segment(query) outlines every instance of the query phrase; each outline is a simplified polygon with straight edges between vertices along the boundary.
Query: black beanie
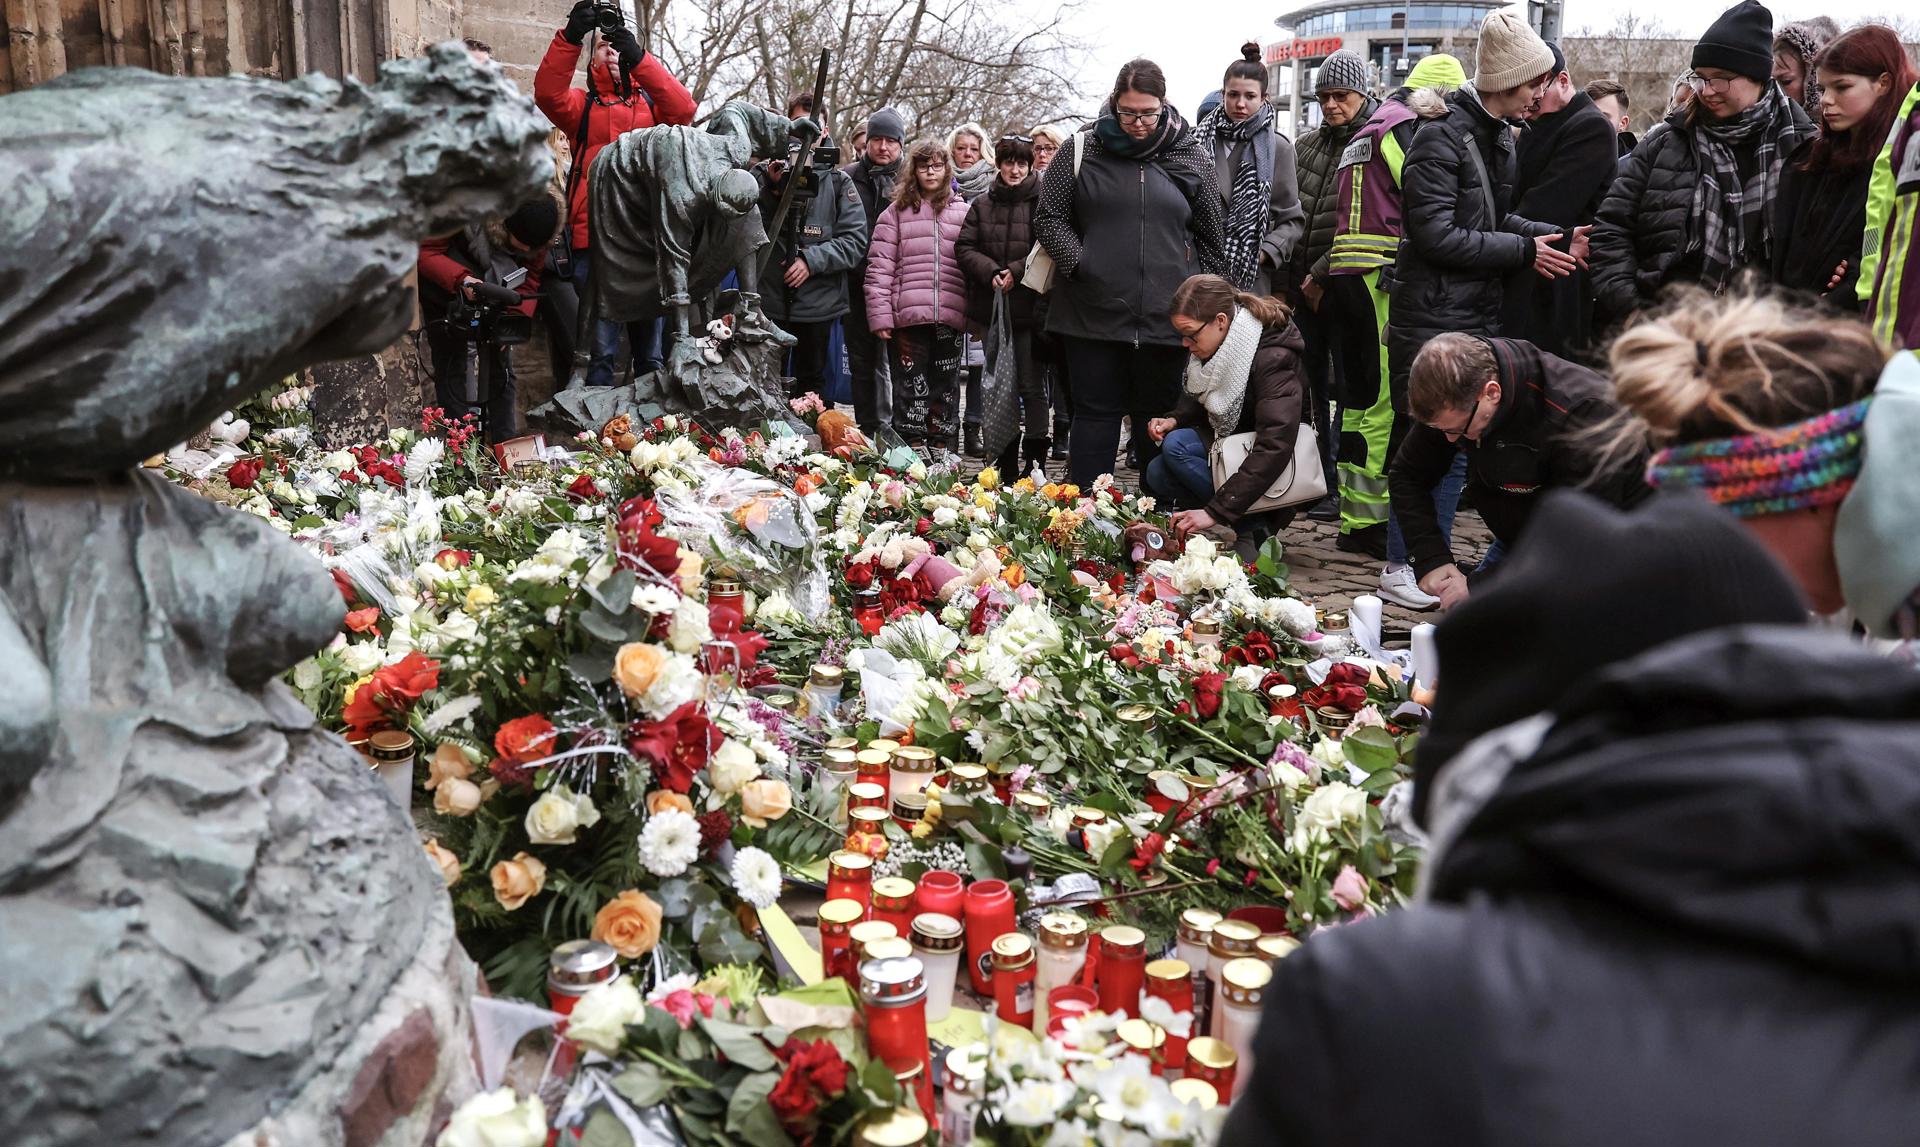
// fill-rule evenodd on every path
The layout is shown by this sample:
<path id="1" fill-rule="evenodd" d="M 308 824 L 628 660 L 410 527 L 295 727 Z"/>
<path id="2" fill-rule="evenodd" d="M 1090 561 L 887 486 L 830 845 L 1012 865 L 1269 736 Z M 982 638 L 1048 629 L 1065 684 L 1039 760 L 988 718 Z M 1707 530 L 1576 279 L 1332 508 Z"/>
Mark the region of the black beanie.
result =
<path id="1" fill-rule="evenodd" d="M 1707 67 L 1724 69 L 1766 84 L 1771 78 L 1773 62 L 1773 19 L 1769 10 L 1757 0 L 1744 0 L 1719 16 L 1692 49 L 1691 68 Z"/>
<path id="2" fill-rule="evenodd" d="M 504 219 L 503 226 L 508 234 L 529 248 L 542 249 L 554 240 L 559 224 L 559 214 L 557 205 L 551 196 L 541 196 L 523 203 Z"/>
<path id="3" fill-rule="evenodd" d="M 1434 776 L 1473 739 L 1528 716 L 1552 711 L 1582 680 L 1607 667 L 1689 634 L 1740 624 L 1803 624 L 1808 610 L 1788 576 L 1733 517 L 1693 494 L 1661 494 L 1634 512 L 1621 512 L 1587 494 L 1555 490 L 1539 505 L 1515 554 L 1502 563 L 1497 577 L 1439 624 L 1435 634 L 1439 668 L 1434 715 L 1416 750 L 1414 813 L 1423 823 Z"/>

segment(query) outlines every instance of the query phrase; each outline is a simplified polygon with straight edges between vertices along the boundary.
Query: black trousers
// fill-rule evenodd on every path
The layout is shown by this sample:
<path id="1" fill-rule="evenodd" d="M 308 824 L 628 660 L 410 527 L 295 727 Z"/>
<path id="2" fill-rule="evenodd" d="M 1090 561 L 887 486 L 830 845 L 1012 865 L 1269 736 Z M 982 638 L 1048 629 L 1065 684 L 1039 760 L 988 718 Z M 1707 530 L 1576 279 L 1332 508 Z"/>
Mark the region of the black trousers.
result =
<path id="1" fill-rule="evenodd" d="M 435 383 L 436 399 L 448 419 L 456 419 L 471 411 L 484 417 L 487 442 L 499 442 L 518 436 L 517 391 L 507 348 L 477 344 L 453 337 L 445 332 L 444 322 L 429 322 L 425 325 Z M 481 355 L 490 356 L 489 378 L 481 378 Z M 470 403 L 467 398 L 470 378 L 479 402 Z"/>
<path id="2" fill-rule="evenodd" d="M 1113 472 L 1119 451 L 1121 419 L 1131 417 L 1142 471 L 1157 456 L 1159 448 L 1145 431 L 1149 419 L 1170 413 L 1176 403 L 1188 353 L 1180 346 L 1143 345 L 1135 348 L 1131 343 L 1062 337 L 1063 351 L 1073 397 L 1073 419 L 1069 456 L 1070 481 L 1086 490 L 1099 475 Z"/>
<path id="3" fill-rule="evenodd" d="M 887 353 L 882 342 L 874 337 L 868 325 L 864 300 L 856 296 L 849 312 L 842 319 L 843 341 L 846 349 L 856 421 L 861 430 L 872 438 L 882 429 L 883 413 L 890 413 L 890 405 L 881 402 L 878 387 L 879 369 Z"/>
<path id="4" fill-rule="evenodd" d="M 789 397 L 797 397 L 810 392 L 816 393 L 825 398 L 827 387 L 828 352 L 833 320 L 812 323 L 783 320 L 776 320 L 779 326 L 795 336 L 798 341 L 790 353 L 788 370 L 793 379 L 789 385 Z"/>

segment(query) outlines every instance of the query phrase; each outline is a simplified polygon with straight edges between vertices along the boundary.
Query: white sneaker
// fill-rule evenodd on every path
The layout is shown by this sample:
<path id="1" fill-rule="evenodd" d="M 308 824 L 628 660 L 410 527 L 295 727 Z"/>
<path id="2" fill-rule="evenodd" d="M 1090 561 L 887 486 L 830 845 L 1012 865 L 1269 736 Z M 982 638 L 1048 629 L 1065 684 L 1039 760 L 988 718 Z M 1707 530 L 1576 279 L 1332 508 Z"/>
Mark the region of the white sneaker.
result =
<path id="1" fill-rule="evenodd" d="M 1379 584 L 1379 593 L 1382 598 L 1416 611 L 1430 610 L 1440 605 L 1440 599 L 1425 592 L 1420 588 L 1411 566 L 1407 564 L 1387 565 L 1382 572 Z"/>

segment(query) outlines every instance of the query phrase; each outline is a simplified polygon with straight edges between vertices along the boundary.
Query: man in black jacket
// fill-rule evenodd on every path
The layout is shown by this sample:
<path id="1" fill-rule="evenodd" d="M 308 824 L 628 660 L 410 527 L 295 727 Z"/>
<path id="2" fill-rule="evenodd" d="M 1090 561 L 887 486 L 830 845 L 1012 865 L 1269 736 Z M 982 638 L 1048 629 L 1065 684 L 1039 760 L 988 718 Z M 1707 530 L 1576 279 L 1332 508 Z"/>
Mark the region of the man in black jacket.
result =
<path id="1" fill-rule="evenodd" d="M 1732 517 L 1701 501 L 1663 498 L 1628 515 L 1565 492 L 1550 496 L 1535 525 L 1538 541 L 1485 594 L 1439 625 L 1435 718 L 1418 751 L 1416 785 L 1430 839 L 1420 905 L 1317 934 L 1274 969 L 1248 1083 L 1220 1138 L 1221 1147 L 1306 1143 L 1318 1147 L 1708 1147 L 1906 1147 L 1920 1125 L 1920 994 L 1920 829 L 1920 681 L 1841 637 L 1809 631 L 1795 587 Z M 1436 740 L 1459 748 L 1429 763 Z"/>
<path id="2" fill-rule="evenodd" d="M 1447 333 L 1431 340 L 1416 359 L 1408 386 L 1413 425 L 1395 456 L 1389 471 L 1390 496 L 1420 588 L 1450 609 L 1468 597 L 1468 581 L 1457 565 L 1435 515 L 1433 493 L 1461 451 L 1468 457 L 1467 494 L 1496 539 L 1513 550 L 1544 490 L 1582 487 L 1615 505 L 1633 505 L 1647 496 L 1641 456 L 1624 459 L 1596 473 L 1599 452 L 1588 433 L 1616 412 L 1607 380 L 1592 370 L 1545 353 L 1524 341 Z"/>
<path id="3" fill-rule="evenodd" d="M 1514 212 L 1522 218 L 1554 226 L 1568 235 L 1591 223 L 1618 168 L 1617 141 L 1611 124 L 1586 93 L 1576 88 L 1558 44 L 1547 43 L 1553 55 L 1553 76 L 1527 116 L 1529 124 L 1517 143 Z M 1546 352 L 1565 357 L 1585 351 L 1590 340 L 1590 286 L 1586 272 L 1578 268 L 1566 277 L 1542 282 L 1527 269 L 1509 276 L 1501 334 L 1527 339 Z"/>
<path id="4" fill-rule="evenodd" d="M 866 263 L 864 256 L 848 277 L 850 308 L 842 321 L 856 416 L 860 428 L 873 441 L 881 429 L 891 424 L 890 388 L 885 384 L 886 358 L 867 324 L 864 291 Z M 904 130 L 903 118 L 893 108 L 883 108 L 868 117 L 863 155 L 842 170 L 850 177 L 862 204 L 867 235 L 870 239 L 874 223 L 892 199 L 901 164 Z"/>
<path id="5" fill-rule="evenodd" d="M 864 260 L 869 234 L 861 199 L 851 177 L 844 171 L 816 162 L 807 176 L 816 185 L 807 201 L 794 203 L 778 234 L 769 236 L 776 249 L 770 266 L 778 269 L 780 283 L 761 287 L 766 316 L 798 339 L 791 353 L 792 397 L 811 392 L 825 396 L 831 326 L 849 312 L 848 274 Z M 787 179 L 796 177 L 784 164 L 763 163 L 754 169 L 761 184 L 761 210 L 764 222 L 771 223 Z"/>

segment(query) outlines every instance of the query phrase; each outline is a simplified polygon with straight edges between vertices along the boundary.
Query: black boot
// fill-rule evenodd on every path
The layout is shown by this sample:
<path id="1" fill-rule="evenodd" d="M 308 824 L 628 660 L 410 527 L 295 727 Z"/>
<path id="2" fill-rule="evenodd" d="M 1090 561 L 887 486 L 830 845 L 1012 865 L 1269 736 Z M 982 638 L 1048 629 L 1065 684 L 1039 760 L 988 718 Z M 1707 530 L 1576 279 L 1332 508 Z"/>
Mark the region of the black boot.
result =
<path id="1" fill-rule="evenodd" d="M 1049 439 L 1042 437 L 1025 437 L 1021 443 L 1021 460 L 1023 467 L 1019 476 L 1024 476 L 1037 468 L 1043 471 L 1047 462 L 1049 450 Z"/>
<path id="2" fill-rule="evenodd" d="M 969 457 L 977 457 L 982 455 L 981 430 L 977 424 L 970 424 L 965 427 L 964 434 L 964 454 Z"/>

